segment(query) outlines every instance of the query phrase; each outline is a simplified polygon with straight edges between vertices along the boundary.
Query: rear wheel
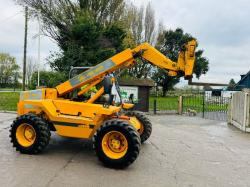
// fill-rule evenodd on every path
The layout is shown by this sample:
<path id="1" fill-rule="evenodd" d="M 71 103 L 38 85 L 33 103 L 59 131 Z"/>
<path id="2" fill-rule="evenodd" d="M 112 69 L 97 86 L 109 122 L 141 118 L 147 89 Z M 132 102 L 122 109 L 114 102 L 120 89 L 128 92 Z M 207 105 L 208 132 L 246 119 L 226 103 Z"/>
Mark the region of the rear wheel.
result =
<path id="1" fill-rule="evenodd" d="M 16 118 L 16 120 L 12 123 L 10 131 L 10 135 L 11 141 L 16 150 L 26 154 L 34 154 L 39 153 L 49 144 L 50 136 L 50 130 L 48 124 L 44 122 L 41 118 L 33 114 L 27 114 Z"/>
<path id="2" fill-rule="evenodd" d="M 128 166 L 134 162 L 139 155 L 140 147 L 140 139 L 139 135 L 134 128 L 128 122 L 120 120 L 115 119 L 109 120 L 104 123 L 96 133 L 94 137 L 94 148 L 99 160 L 105 165 L 109 167 L 116 168 L 123 168 Z"/>
<path id="3" fill-rule="evenodd" d="M 146 116 L 144 113 L 137 111 L 127 111 L 126 110 L 125 115 L 131 118 L 131 121 L 136 121 L 138 120 L 141 126 L 141 127 L 138 131 L 140 135 L 141 141 L 141 143 L 144 143 L 150 136 L 152 132 L 152 125 L 150 121 Z"/>

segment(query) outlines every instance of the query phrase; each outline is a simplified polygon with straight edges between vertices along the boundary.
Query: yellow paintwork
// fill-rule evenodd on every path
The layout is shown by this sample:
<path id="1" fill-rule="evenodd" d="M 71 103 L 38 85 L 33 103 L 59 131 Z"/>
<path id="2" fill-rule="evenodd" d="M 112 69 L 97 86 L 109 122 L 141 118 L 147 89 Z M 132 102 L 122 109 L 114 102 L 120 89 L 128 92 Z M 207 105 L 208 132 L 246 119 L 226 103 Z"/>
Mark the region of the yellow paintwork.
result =
<path id="1" fill-rule="evenodd" d="M 196 41 L 194 40 L 187 43 L 185 47 L 186 51 L 181 51 L 177 62 L 172 61 L 149 44 L 147 43 L 142 44 L 133 49 L 127 49 L 122 52 L 78 75 L 54 88 L 45 88 L 29 91 L 21 92 L 20 96 L 20 100 L 18 104 L 18 115 L 23 115 L 27 113 L 34 113 L 43 116 L 53 124 L 58 134 L 62 136 L 81 138 L 91 138 L 98 128 L 102 125 L 104 121 L 112 118 L 118 114 L 122 108 L 129 109 L 133 107 L 133 104 L 124 104 L 121 106 L 104 106 L 100 104 L 92 104 L 104 93 L 104 89 L 102 86 L 97 93 L 86 102 L 77 102 L 66 99 L 65 95 L 71 91 L 76 90 L 85 85 L 90 85 L 78 93 L 78 95 L 84 94 L 91 88 L 103 80 L 104 76 L 108 75 L 120 69 L 132 67 L 136 62 L 135 58 L 138 56 L 148 61 L 152 64 L 167 71 L 169 75 L 176 76 L 179 71 L 184 72 L 185 76 L 189 76 L 192 75 L 195 59 L 195 53 Z M 125 119 L 140 132 L 143 128 L 138 119 L 131 118 Z M 115 81 L 113 77 L 112 81 Z"/>
<path id="2" fill-rule="evenodd" d="M 74 89 L 71 85 L 69 81 L 67 81 L 65 82 L 64 83 L 57 86 L 56 88 L 57 92 L 58 90 L 59 96 L 61 92 L 63 94 L 68 93 Z M 79 86 L 79 88 L 84 85 L 85 84 L 83 84 Z M 89 82 L 84 83 L 86 84 Z"/>
<path id="3" fill-rule="evenodd" d="M 123 157 L 126 153 L 128 149 L 128 142 L 126 138 L 121 132 L 115 131 L 111 131 L 104 135 L 104 136 L 102 140 L 102 149 L 105 155 L 110 158 L 113 159 L 119 159 Z"/>
<path id="4" fill-rule="evenodd" d="M 16 133 L 16 137 L 17 141 L 21 146 L 25 147 L 29 147 L 33 145 L 36 139 L 36 133 L 34 128 L 29 124 L 24 123 L 20 125 L 17 128 Z"/>
<path id="5" fill-rule="evenodd" d="M 127 49 L 123 51 L 124 52 L 118 53 L 119 54 L 113 56 L 111 59 L 114 63 L 116 63 L 117 66 L 122 65 L 123 65 L 123 63 L 131 60 L 132 58 L 133 60 L 133 51 L 131 49 Z M 112 68 L 115 69 L 117 69 L 117 67 Z"/>
<path id="6" fill-rule="evenodd" d="M 90 98 L 87 102 L 88 103 L 92 103 L 98 99 L 104 92 L 104 87 L 103 87 L 95 93 L 95 95 Z"/>
<path id="7" fill-rule="evenodd" d="M 154 65 L 160 68 L 164 69 L 168 71 L 170 76 L 176 76 L 178 71 L 183 71 L 185 74 L 185 76 L 191 76 L 193 72 L 193 68 L 195 59 L 195 55 L 196 41 L 192 40 L 185 45 L 185 51 L 181 51 L 178 58 L 178 62 L 174 62 L 168 58 L 148 43 L 144 43 L 140 45 L 133 49 L 127 49 L 122 52 L 115 55 L 107 60 L 113 61 L 114 65 L 109 67 L 106 69 L 102 66 L 98 65 L 94 67 L 89 69 L 88 77 L 85 80 L 84 77 L 78 76 L 79 82 L 73 86 L 71 85 L 69 80 L 61 84 L 56 87 L 59 96 L 70 92 L 75 89 L 77 89 L 92 82 L 97 79 L 102 79 L 105 75 L 113 72 L 116 70 L 131 66 L 136 63 L 133 55 L 142 51 L 143 51 L 140 56 Z M 100 73 L 94 73 L 100 71 Z M 81 92 L 82 95 L 85 92 Z M 93 72 L 90 70 L 93 69 Z"/>
<path id="8" fill-rule="evenodd" d="M 82 138 L 89 138 L 89 137 L 92 133 L 93 129 L 90 129 L 89 126 L 84 125 L 80 125 L 77 127 L 73 127 L 67 126 L 57 125 L 57 123 L 54 123 L 54 125 L 56 129 L 57 134 L 60 134 L 58 135 L 67 137 Z"/>
<path id="9" fill-rule="evenodd" d="M 129 121 L 131 125 L 133 125 L 138 132 L 142 132 L 140 134 L 142 133 L 144 128 L 143 129 L 143 124 L 135 117 L 130 117 L 130 120 Z"/>
<path id="10" fill-rule="evenodd" d="M 168 75 L 174 77 L 172 76 L 177 76 L 177 72 L 175 71 L 168 71 L 167 73 Z"/>
<path id="11" fill-rule="evenodd" d="M 178 71 L 177 65 L 176 63 L 172 61 L 149 44 L 147 43 L 145 43 L 140 45 L 133 50 L 135 52 L 144 51 L 144 54 L 143 52 L 142 57 L 150 62 L 156 66 L 157 66 L 162 69 L 166 69 L 176 71 Z"/>
<path id="12" fill-rule="evenodd" d="M 57 99 L 57 90 L 54 88 L 46 88 L 45 91 L 46 95 L 45 98 L 48 99 Z"/>
<path id="13" fill-rule="evenodd" d="M 162 69 L 168 70 L 170 76 L 176 76 L 178 71 L 183 71 L 185 74 L 185 76 L 191 76 L 193 72 L 193 70 L 195 59 L 195 50 L 197 43 L 194 39 L 185 45 L 185 51 L 181 51 L 179 54 L 178 61 L 176 62 L 171 61 L 171 60 L 161 53 L 156 49 L 147 43 L 142 44 L 137 47 L 132 51 L 137 52 L 141 50 L 145 51 L 142 56 L 142 57 L 150 62 L 154 65 L 159 67 Z"/>
<path id="14" fill-rule="evenodd" d="M 74 89 L 76 89 L 81 87 L 84 85 L 88 84 L 94 80 L 104 77 L 108 72 L 110 73 L 118 69 L 126 63 L 126 61 L 133 59 L 133 55 L 131 50 L 129 49 L 128 49 L 124 51 L 120 53 L 119 53 L 111 58 L 110 59 L 114 64 L 115 65 L 111 67 L 104 71 L 101 70 L 100 68 L 103 68 L 104 70 L 104 67 L 100 66 L 101 67 L 96 69 L 94 69 L 100 65 L 98 65 L 92 68 L 94 71 L 93 74 L 90 74 L 88 75 L 93 77 L 85 79 L 85 81 L 81 81 L 81 79 L 84 77 L 79 77 L 79 84 L 77 84 L 74 86 L 71 85 L 69 80 L 61 84 L 56 87 L 57 90 L 59 95 L 62 95 L 70 92 Z M 101 72 L 96 75 L 94 74 L 97 70 Z M 91 68 L 89 69 L 90 71 L 91 69 Z"/>
<path id="15" fill-rule="evenodd" d="M 126 109 L 130 109 L 134 107 L 134 104 L 130 103 L 123 103 L 122 106 L 122 108 Z"/>
<path id="16" fill-rule="evenodd" d="M 184 73 L 185 71 L 185 76 L 191 76 L 193 72 L 193 70 L 195 59 L 195 50 L 197 43 L 195 40 L 191 40 L 193 41 L 187 42 L 189 43 L 185 46 L 187 50 L 185 53 L 185 60 L 186 60 L 185 64 L 185 68 L 183 69 L 185 69 Z"/>
<path id="17" fill-rule="evenodd" d="M 180 70 L 184 72 L 185 70 L 185 52 L 183 51 L 182 50 L 179 54 L 177 62 L 178 65 Z"/>
<path id="18" fill-rule="evenodd" d="M 27 113 L 32 113 L 41 114 L 45 115 L 47 119 L 53 123 L 56 129 L 57 134 L 64 136 L 82 138 L 91 138 L 96 130 L 103 122 L 105 120 L 109 118 L 113 115 L 120 111 L 120 107 L 113 106 L 109 106 L 109 108 L 106 108 L 101 105 L 97 104 L 92 104 L 80 102 L 75 102 L 66 100 L 58 99 L 54 100 L 48 99 L 44 99 L 42 100 L 32 100 L 20 101 L 18 104 L 18 115 L 23 115 Z M 30 107 L 25 108 L 26 104 Z M 73 125 L 75 126 L 69 126 L 69 124 Z"/>
<path id="19" fill-rule="evenodd" d="M 79 91 L 77 95 L 79 96 L 87 92 L 93 87 L 99 83 L 100 83 L 101 79 L 97 79 L 99 80 L 94 81 L 87 86 L 87 87 L 80 91 Z"/>

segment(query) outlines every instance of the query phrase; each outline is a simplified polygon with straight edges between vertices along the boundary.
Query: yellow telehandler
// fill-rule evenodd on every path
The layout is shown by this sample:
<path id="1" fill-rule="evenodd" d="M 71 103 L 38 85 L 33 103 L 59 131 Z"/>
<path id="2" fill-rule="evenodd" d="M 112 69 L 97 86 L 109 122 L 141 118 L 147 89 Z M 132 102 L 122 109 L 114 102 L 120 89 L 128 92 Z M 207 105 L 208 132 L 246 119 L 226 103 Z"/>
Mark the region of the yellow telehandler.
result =
<path id="1" fill-rule="evenodd" d="M 192 40 L 186 44 L 180 53 L 177 62 L 172 61 L 149 44 L 145 42 L 133 49 L 127 49 L 118 54 L 68 80 L 54 88 L 45 88 L 21 92 L 18 104 L 18 116 L 11 125 L 10 134 L 11 141 L 16 150 L 26 154 L 35 154 L 39 153 L 49 144 L 51 131 L 55 131 L 59 136 L 87 139 L 93 139 L 93 146 L 99 160 L 106 166 L 116 168 L 122 168 L 126 167 L 135 161 L 139 154 L 141 144 L 149 138 L 152 130 L 152 125 L 149 119 L 142 113 L 131 110 L 134 104 L 118 102 L 120 104 L 114 104 L 114 100 L 120 97 L 118 88 L 115 77 L 115 72 L 132 67 L 136 62 L 136 58 L 141 58 L 156 66 L 165 70 L 170 76 L 183 75 L 186 79 L 192 76 L 195 59 L 196 40 Z M 83 96 L 95 85 L 99 90 L 91 97 L 84 98 Z"/>

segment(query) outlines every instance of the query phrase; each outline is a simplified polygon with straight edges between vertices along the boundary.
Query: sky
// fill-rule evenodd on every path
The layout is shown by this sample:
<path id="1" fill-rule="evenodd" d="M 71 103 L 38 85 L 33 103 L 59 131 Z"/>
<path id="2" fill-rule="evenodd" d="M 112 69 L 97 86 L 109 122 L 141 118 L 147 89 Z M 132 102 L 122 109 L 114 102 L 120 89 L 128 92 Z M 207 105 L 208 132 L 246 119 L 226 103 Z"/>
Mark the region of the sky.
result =
<path id="1" fill-rule="evenodd" d="M 157 22 L 161 21 L 165 25 L 166 29 L 174 29 L 181 27 L 185 32 L 189 33 L 198 39 L 199 44 L 199 48 L 204 50 L 204 56 L 209 59 L 209 71 L 206 75 L 202 75 L 199 80 L 194 79 L 194 81 L 221 83 L 228 83 L 231 78 L 234 78 L 236 82 L 240 79 L 240 75 L 247 73 L 250 69 L 250 10 L 250 0 L 211 0 L 207 1 L 195 0 L 150 0 L 154 9 Z M 24 16 L 23 9 L 19 6 L 14 4 L 13 0 L 0 0 L 0 52 L 6 52 L 17 58 L 18 64 L 22 65 L 23 51 L 24 25 Z M 36 20 L 30 20 L 28 34 L 28 57 L 37 60 L 37 49 L 38 43 L 36 38 L 32 37 L 38 33 L 38 25 Z M 48 38 L 42 36 L 41 41 L 41 67 L 49 69 L 46 64 L 46 59 L 51 52 L 59 50 L 56 44 Z M 148 0 L 130 0 L 139 6 L 145 6 Z M 180 85 L 184 85 L 188 83 L 182 80 Z"/>
<path id="2" fill-rule="evenodd" d="M 199 0 L 152 0 L 151 3 L 155 11 L 155 15 L 158 22 L 161 21 L 167 29 L 183 28 L 184 31 L 196 37 L 199 43 L 199 48 L 204 50 L 204 56 L 209 59 L 209 72 L 205 75 L 201 76 L 199 81 L 204 82 L 209 82 L 228 83 L 231 78 L 238 82 L 241 74 L 247 73 L 250 69 L 250 10 L 250 0 L 211 0 L 207 1 Z M 145 0 L 133 0 L 133 2 L 139 6 L 147 4 Z M 180 83 L 183 84 L 184 80 Z"/>
<path id="3" fill-rule="evenodd" d="M 16 57 L 17 62 L 21 68 L 23 61 L 23 57 L 24 35 L 24 11 L 22 7 L 16 4 L 11 0 L 0 0 L 0 26 L 1 24 L 0 31 L 0 52 L 8 53 L 12 56 Z M 38 38 L 34 36 L 36 36 L 39 32 L 38 28 L 38 24 L 37 20 L 31 19 L 28 24 L 28 33 L 27 42 L 28 40 L 27 49 L 27 58 L 31 59 L 37 63 L 38 49 Z M 59 50 L 55 42 L 49 38 L 41 35 L 41 59 L 40 68 L 48 70 L 49 66 L 46 62 L 46 58 L 49 56 L 50 52 L 57 51 Z"/>

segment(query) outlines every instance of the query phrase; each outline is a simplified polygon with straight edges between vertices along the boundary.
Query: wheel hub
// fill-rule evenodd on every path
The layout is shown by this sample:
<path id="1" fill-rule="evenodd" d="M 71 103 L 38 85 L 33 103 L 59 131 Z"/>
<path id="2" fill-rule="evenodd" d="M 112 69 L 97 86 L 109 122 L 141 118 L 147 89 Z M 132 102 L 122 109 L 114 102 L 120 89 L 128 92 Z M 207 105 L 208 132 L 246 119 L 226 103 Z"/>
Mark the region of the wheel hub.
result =
<path id="1" fill-rule="evenodd" d="M 119 140 L 117 140 L 113 139 L 112 141 L 111 139 L 111 147 L 114 149 L 119 149 L 121 144 Z"/>
<path id="2" fill-rule="evenodd" d="M 29 146 L 33 145 L 33 142 L 34 144 L 36 138 L 36 134 L 35 130 L 32 125 L 24 123 L 24 124 L 19 125 L 16 131 L 16 138 L 19 144 L 24 147 L 29 147 Z"/>
<path id="3" fill-rule="evenodd" d="M 118 159 L 125 155 L 127 151 L 128 147 L 128 143 L 125 136 L 121 133 L 117 131 L 112 131 L 108 133 L 103 137 L 102 144 L 103 150 L 106 155 L 112 158 L 117 159 Z"/>
<path id="4" fill-rule="evenodd" d="M 29 127 L 26 127 L 24 134 L 25 138 L 29 141 L 31 142 L 33 139 L 35 135 L 35 131 L 34 133 L 33 129 L 28 126 Z"/>

